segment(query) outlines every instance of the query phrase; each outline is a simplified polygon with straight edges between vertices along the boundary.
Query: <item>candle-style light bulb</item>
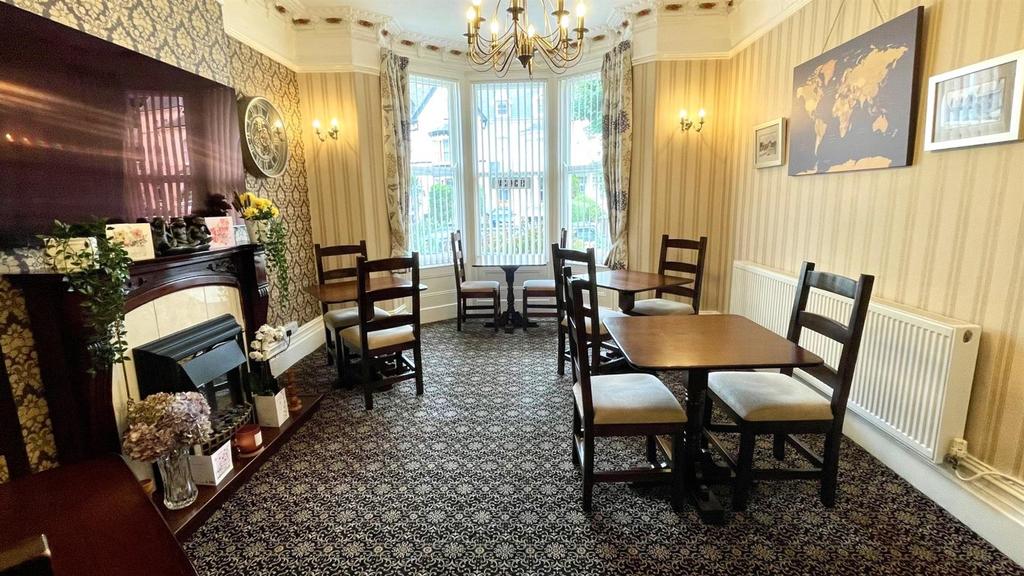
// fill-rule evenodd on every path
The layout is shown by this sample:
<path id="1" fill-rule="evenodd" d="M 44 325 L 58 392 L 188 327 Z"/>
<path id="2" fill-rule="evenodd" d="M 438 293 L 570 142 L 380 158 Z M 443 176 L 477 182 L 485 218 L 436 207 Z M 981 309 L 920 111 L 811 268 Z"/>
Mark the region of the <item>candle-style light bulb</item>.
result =
<path id="1" fill-rule="evenodd" d="M 321 123 L 319 119 L 314 119 L 312 123 L 312 125 L 315 130 L 319 130 L 321 127 Z"/>
<path id="2" fill-rule="evenodd" d="M 337 118 L 332 118 L 330 122 L 331 127 L 333 128 L 337 128 L 339 124 Z"/>
<path id="3" fill-rule="evenodd" d="M 586 14 L 586 7 L 584 3 L 580 2 L 576 6 L 576 13 L 579 18 L 583 18 Z"/>
<path id="4" fill-rule="evenodd" d="M 479 7 L 481 4 L 481 0 L 472 0 L 472 4 L 476 7 Z"/>
<path id="5" fill-rule="evenodd" d="M 681 120 L 685 120 L 688 116 L 687 110 L 685 109 L 681 109 L 680 112 L 680 118 Z"/>
<path id="6" fill-rule="evenodd" d="M 499 31 L 499 25 L 497 21 L 496 20 L 492 20 L 490 26 L 490 30 L 492 35 L 497 35 Z"/>
<path id="7" fill-rule="evenodd" d="M 698 116 L 701 120 L 702 119 L 705 117 L 705 110 L 702 108 L 700 108 L 698 112 Z"/>
<path id="8" fill-rule="evenodd" d="M 466 14 L 467 21 L 472 22 L 475 20 L 475 11 L 472 7 L 467 9 Z"/>
<path id="9" fill-rule="evenodd" d="M 569 27 L 570 23 L 570 19 L 568 15 L 562 15 L 560 19 L 560 25 L 563 29 L 567 29 Z"/>
<path id="10" fill-rule="evenodd" d="M 528 27 L 527 32 L 529 37 L 531 38 L 535 36 L 536 32 L 534 25 L 530 24 Z"/>

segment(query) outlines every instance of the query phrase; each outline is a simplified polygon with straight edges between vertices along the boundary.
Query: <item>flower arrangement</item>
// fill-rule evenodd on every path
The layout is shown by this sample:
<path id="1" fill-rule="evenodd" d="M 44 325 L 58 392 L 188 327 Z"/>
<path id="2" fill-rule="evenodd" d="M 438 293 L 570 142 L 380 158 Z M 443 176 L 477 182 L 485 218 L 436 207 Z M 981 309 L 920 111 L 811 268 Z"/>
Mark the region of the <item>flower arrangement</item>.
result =
<path id="1" fill-rule="evenodd" d="M 287 348 L 288 338 L 287 331 L 282 327 L 263 325 L 257 331 L 254 338 L 250 343 L 249 358 L 254 361 L 255 365 L 250 375 L 250 388 L 255 395 L 273 395 L 280 391 L 280 387 L 271 372 L 269 363 L 272 358 Z M 279 346 L 282 342 L 286 343 L 284 347 Z"/>
<path id="2" fill-rule="evenodd" d="M 174 394 L 162 393 L 153 394 L 140 401 L 128 400 L 128 427 L 123 436 L 123 452 L 136 461 L 153 462 L 183 448 L 207 442 L 212 432 L 210 420 L 210 408 L 204 396 L 196 392 Z"/>
<path id="3" fill-rule="evenodd" d="M 251 241 L 264 245 L 268 258 L 268 262 L 276 278 L 276 286 L 283 302 L 287 303 L 290 298 L 290 289 L 287 258 L 287 230 L 283 221 L 280 217 L 280 209 L 269 199 L 259 197 L 250 191 L 235 195 L 233 206 L 246 222 Z"/>

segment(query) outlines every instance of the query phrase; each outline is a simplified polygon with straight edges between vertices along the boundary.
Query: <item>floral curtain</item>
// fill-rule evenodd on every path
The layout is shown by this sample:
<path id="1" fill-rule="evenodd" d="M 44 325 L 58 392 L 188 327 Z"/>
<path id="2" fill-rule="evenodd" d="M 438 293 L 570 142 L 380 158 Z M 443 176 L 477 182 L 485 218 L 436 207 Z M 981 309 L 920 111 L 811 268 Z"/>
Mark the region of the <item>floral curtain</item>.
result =
<path id="1" fill-rule="evenodd" d="M 602 67 L 603 99 L 603 170 L 610 224 L 609 229 L 612 243 L 605 265 L 613 269 L 623 269 L 628 267 L 628 244 L 627 237 L 632 138 L 632 89 L 633 85 L 630 41 L 623 41 L 605 55 Z"/>
<path id="2" fill-rule="evenodd" d="M 409 250 L 408 237 L 411 175 L 409 134 L 410 130 L 410 101 L 408 71 L 408 58 L 398 56 L 390 50 L 382 49 L 380 82 L 383 119 L 383 135 L 387 204 L 391 236 L 391 257 L 406 256 Z"/>

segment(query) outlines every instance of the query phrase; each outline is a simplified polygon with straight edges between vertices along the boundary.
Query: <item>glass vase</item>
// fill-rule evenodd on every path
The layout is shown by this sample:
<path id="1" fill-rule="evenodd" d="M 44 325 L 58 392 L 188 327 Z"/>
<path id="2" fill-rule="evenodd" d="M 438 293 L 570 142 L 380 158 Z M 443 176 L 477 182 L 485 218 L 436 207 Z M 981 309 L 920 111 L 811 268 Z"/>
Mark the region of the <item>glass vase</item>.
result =
<path id="1" fill-rule="evenodd" d="M 168 510 L 179 510 L 192 504 L 197 498 L 198 490 L 192 476 L 189 458 L 188 447 L 181 447 L 158 459 L 157 464 L 162 479 L 164 495 L 163 503 Z"/>

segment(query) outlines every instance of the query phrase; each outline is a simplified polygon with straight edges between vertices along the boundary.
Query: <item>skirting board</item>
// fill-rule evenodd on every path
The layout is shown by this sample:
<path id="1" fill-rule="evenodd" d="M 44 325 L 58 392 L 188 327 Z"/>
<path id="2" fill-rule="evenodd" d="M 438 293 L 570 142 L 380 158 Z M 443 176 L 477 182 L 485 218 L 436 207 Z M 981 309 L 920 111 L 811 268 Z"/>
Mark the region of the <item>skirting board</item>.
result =
<path id="1" fill-rule="evenodd" d="M 934 465 L 908 450 L 885 433 L 853 412 L 848 410 L 843 433 L 952 515 L 1017 563 L 1024 566 L 1024 508 L 1024 492 L 1011 488 L 1012 484 L 983 479 L 973 483 L 962 482 L 948 467 Z M 965 475 L 992 469 L 969 455 L 961 464 Z"/>
<path id="2" fill-rule="evenodd" d="M 318 317 L 299 327 L 292 336 L 289 348 L 275 358 L 271 360 L 271 371 L 276 377 L 305 357 L 314 352 L 320 347 L 324 345 L 326 336 L 322 317 Z"/>

